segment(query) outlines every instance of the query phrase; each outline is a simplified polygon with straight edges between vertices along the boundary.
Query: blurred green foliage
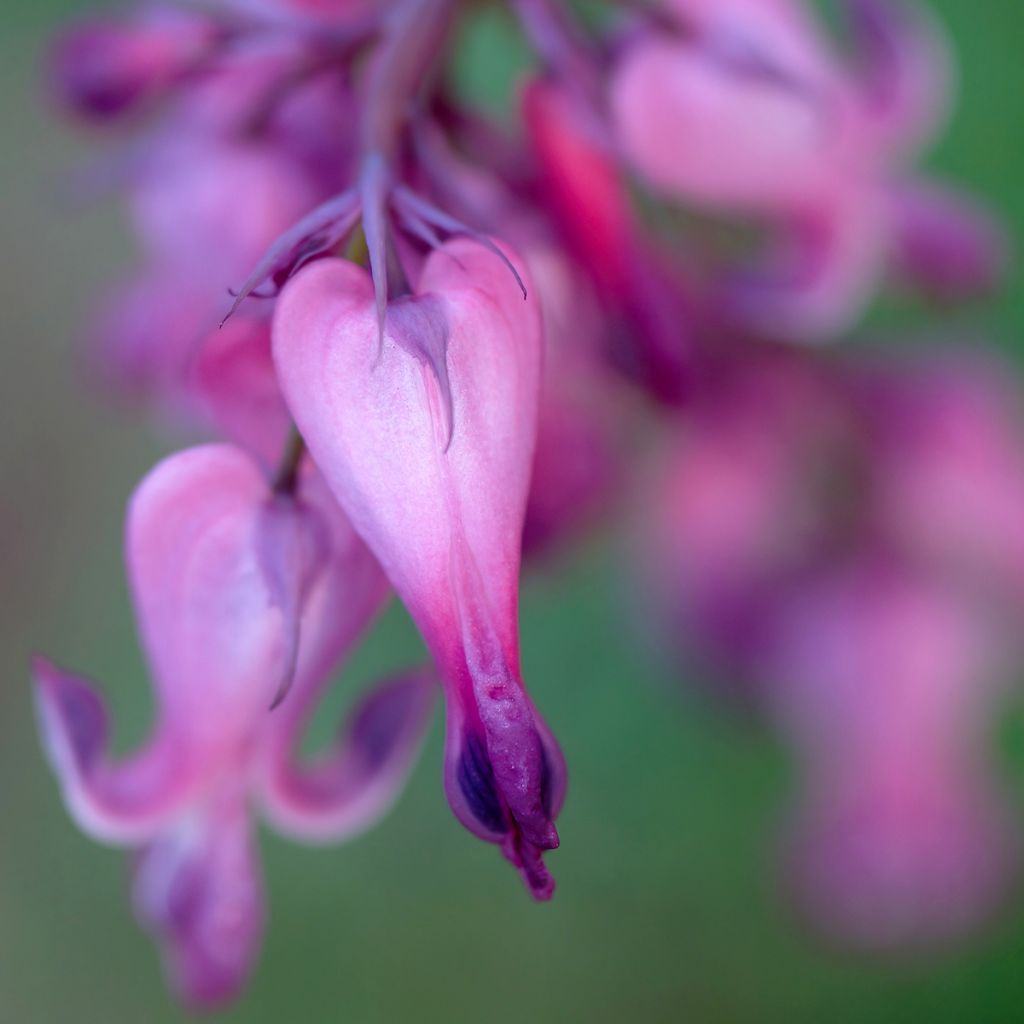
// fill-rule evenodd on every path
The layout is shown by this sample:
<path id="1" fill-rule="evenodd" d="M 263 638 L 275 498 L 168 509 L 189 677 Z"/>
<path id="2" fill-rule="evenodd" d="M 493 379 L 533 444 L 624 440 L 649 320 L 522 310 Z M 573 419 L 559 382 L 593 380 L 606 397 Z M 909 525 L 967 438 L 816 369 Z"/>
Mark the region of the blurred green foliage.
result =
<path id="1" fill-rule="evenodd" d="M 1024 1019 L 1024 898 L 971 946 L 934 959 L 885 963 L 826 949 L 797 927 L 773 885 L 774 841 L 786 807 L 786 758 L 766 736 L 687 697 L 668 667 L 651 663 L 633 636 L 631 596 L 620 589 L 619 553 L 599 544 L 525 584 L 522 628 L 526 678 L 564 747 L 573 776 L 560 828 L 564 847 L 549 859 L 561 886 L 551 906 L 533 906 L 495 850 L 470 838 L 449 814 L 440 785 L 440 718 L 410 789 L 383 827 L 343 848 L 303 849 L 266 835 L 264 845 L 271 923 L 261 968 L 248 994 L 225 1021 L 479 1022 L 532 1021 L 856 1022 L 919 1021 L 939 1024 Z M 132 922 L 122 854 L 95 846 L 70 825 L 37 746 L 27 676 L 27 654 L 38 646 L 65 663 L 94 671 L 112 698 L 121 748 L 143 737 L 151 705 L 121 572 L 120 529 L 125 497 L 150 463 L 177 440 L 142 431 L 133 411 L 107 408 L 84 383 L 73 345 L 85 306 L 129 257 L 126 233 L 110 207 L 73 212 L 58 201 L 60 175 L 83 150 L 47 111 L 38 94 L 38 49 L 58 19 L 86 6 L 63 0 L 7 8 L 0 55 L 4 272 L 0 277 L 4 398 L 0 532 L 2 575 L 0 734 L 0 1021 L 24 1024 L 130 1024 L 181 1019 L 162 984 L 154 950 Z M 1024 11 L 1016 3 L 943 0 L 934 4 L 951 31 L 962 69 L 960 103 L 949 130 L 928 165 L 988 197 L 1019 236 L 1024 220 L 1024 110 L 1019 45 L 1024 36 Z M 465 92 L 491 108 L 502 102 L 526 56 L 506 15 L 488 7 L 468 33 L 454 73 Z M 420 644 L 405 616 L 394 607 L 352 663 L 331 712 L 377 671 L 416 658 Z M 993 305 L 943 316 L 941 328 L 1015 347 L 1024 339 L 1024 294 L 1019 270 Z"/>

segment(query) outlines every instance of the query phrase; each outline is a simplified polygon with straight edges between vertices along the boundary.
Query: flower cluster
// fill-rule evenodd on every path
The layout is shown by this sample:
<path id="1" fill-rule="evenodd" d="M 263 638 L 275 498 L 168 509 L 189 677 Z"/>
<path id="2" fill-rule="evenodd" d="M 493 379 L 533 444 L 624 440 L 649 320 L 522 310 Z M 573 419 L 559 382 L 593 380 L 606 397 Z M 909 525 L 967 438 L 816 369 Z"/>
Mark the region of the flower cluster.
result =
<path id="1" fill-rule="evenodd" d="M 510 10 L 539 63 L 519 90 L 516 128 L 484 116 L 443 74 L 468 5 L 454 0 L 219 0 L 195 8 L 157 0 L 121 17 L 70 25 L 52 50 L 53 89 L 63 107 L 113 141 L 84 184 L 123 192 L 139 242 L 138 268 L 101 304 L 89 333 L 89 363 L 107 389 L 145 403 L 157 417 L 216 438 L 163 460 L 136 488 L 125 523 L 127 571 L 159 709 L 150 740 L 125 761 L 108 755 L 105 705 L 92 685 L 41 660 L 34 670 L 43 741 L 74 819 L 95 838 L 133 848 L 133 893 L 140 921 L 160 942 L 170 983 L 185 1001 L 205 1006 L 235 995 L 253 967 L 265 917 L 250 810 L 300 841 L 337 841 L 371 824 L 392 803 L 416 757 L 439 681 L 446 707 L 444 790 L 460 823 L 500 849 L 541 901 L 555 889 L 544 855 L 556 847 L 567 772 L 557 743 L 522 682 L 518 631 L 519 570 L 575 538 L 596 518 L 618 511 L 642 524 L 636 564 L 672 637 L 719 671 L 790 742 L 804 779 L 790 862 L 797 893 L 828 926 L 869 945 L 958 931 L 991 906 L 1012 865 L 1013 829 L 986 762 L 985 728 L 1007 679 L 1024 581 L 1024 441 L 1004 371 L 956 350 L 917 351 L 897 361 L 808 346 L 847 334 L 881 286 L 895 281 L 943 304 L 983 293 L 996 284 L 1006 248 L 997 224 L 973 199 L 919 175 L 912 161 L 936 133 L 949 96 L 949 60 L 941 32 L 917 5 L 896 0 L 841 0 L 841 36 L 829 33 L 804 0 L 661 0 L 648 6 L 608 2 L 602 18 L 581 20 L 556 0 L 513 0 Z M 320 697 L 393 591 L 420 629 L 432 664 L 377 683 L 354 708 L 332 747 L 307 760 L 298 751 Z M 656 452 L 652 485 L 639 487 L 637 441 Z"/>

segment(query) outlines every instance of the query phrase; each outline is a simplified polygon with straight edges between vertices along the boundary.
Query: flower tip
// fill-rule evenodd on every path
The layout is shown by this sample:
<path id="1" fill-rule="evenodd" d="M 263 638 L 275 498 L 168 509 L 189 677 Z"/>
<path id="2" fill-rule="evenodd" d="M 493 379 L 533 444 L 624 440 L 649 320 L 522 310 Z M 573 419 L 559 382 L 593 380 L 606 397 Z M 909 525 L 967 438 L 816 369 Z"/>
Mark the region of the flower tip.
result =
<path id="1" fill-rule="evenodd" d="M 272 712 L 279 708 L 291 690 L 294 679 L 294 664 L 290 670 L 284 675 L 274 696 L 268 707 L 268 712 Z"/>
<path id="2" fill-rule="evenodd" d="M 82 771 L 100 755 L 105 746 L 107 731 L 107 719 L 102 701 L 89 685 L 60 670 L 50 661 L 40 656 L 34 656 L 31 663 L 41 733 L 47 752 L 60 774 L 67 770 Z"/>
<path id="3" fill-rule="evenodd" d="M 551 829 L 551 846 L 541 847 L 527 841 L 518 833 L 508 837 L 502 847 L 502 851 L 507 860 L 519 871 L 531 897 L 537 902 L 547 902 L 554 896 L 556 882 L 542 859 L 545 849 L 556 849 L 559 843 L 557 833 L 552 824 Z"/>

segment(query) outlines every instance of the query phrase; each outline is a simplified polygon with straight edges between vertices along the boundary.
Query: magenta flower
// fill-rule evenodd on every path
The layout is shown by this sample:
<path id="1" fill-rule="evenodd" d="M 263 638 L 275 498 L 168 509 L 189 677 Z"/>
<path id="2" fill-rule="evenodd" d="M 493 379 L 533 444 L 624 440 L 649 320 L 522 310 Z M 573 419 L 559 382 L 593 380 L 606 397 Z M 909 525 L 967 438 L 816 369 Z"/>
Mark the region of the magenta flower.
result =
<path id="1" fill-rule="evenodd" d="M 976 587 L 1005 601 L 1008 608 L 1019 608 L 1024 589 L 1024 524 L 1020 511 L 1024 506 L 1024 408 L 1016 375 L 1002 360 L 969 346 L 866 366 L 857 380 L 857 403 L 865 410 L 877 483 L 873 498 L 873 514 L 900 546 L 965 586 Z"/>
<path id="2" fill-rule="evenodd" d="M 170 4 L 153 5 L 141 9 L 132 21 L 90 19 L 68 28 L 57 38 L 51 58 L 53 85 L 57 98 L 68 110 L 85 119 L 104 121 L 127 115 L 162 97 L 173 87 L 200 71 L 218 41 L 217 27 L 211 19 Z"/>
<path id="3" fill-rule="evenodd" d="M 773 678 L 772 706 L 801 763 L 802 793 L 791 853 L 792 884 L 815 919 L 836 935 L 869 947 L 940 942 L 960 934 L 990 914 L 1005 893 L 1016 840 L 986 752 L 988 728 L 1007 668 L 1004 649 L 985 619 L 985 609 L 905 572 L 874 564 L 841 572 L 805 588 L 783 617 L 775 657 L 765 670 Z"/>
<path id="4" fill-rule="evenodd" d="M 747 697 L 760 692 L 761 665 L 780 594 L 798 586 L 809 568 L 842 552 L 857 512 L 841 503 L 858 497 L 860 440 L 836 382 L 819 363 L 786 349 L 773 353 L 748 351 L 714 370 L 688 411 L 674 421 L 653 468 L 650 488 L 642 501 L 637 551 L 653 600 L 653 611 L 673 645 L 734 682 L 743 682 Z"/>
<path id="5" fill-rule="evenodd" d="M 765 229 L 764 249 L 753 260 L 724 266 L 723 301 L 738 322 L 775 336 L 815 339 L 847 328 L 877 288 L 887 266 L 898 263 L 925 287 L 946 295 L 989 286 L 999 268 L 1004 244 L 991 218 L 947 189 L 921 190 L 907 165 L 933 137 L 946 106 L 948 70 L 945 42 L 923 9 L 886 0 L 849 0 L 843 5 L 854 46 L 852 55 L 842 58 L 801 0 L 708 2 L 704 0 L 665 0 L 663 20 L 628 39 L 610 85 L 611 107 L 623 150 L 639 173 L 665 196 L 723 216 L 744 219 Z"/>
<path id="6" fill-rule="evenodd" d="M 955 932 L 980 918 L 1000 892 L 1014 845 L 987 761 L 982 735 L 1018 641 L 1024 584 L 1024 414 L 1002 368 L 958 355 L 879 361 L 792 346 L 845 332 L 887 277 L 942 303 L 989 288 L 1007 253 L 1000 226 L 974 201 L 914 170 L 948 109 L 950 66 L 943 36 L 915 0 L 840 0 L 828 28 L 810 0 L 610 0 L 594 19 L 557 0 L 513 0 L 507 7 L 537 61 L 517 97 L 518 127 L 469 102 L 448 64 L 478 6 L 453 0 L 205 0 L 185 11 L 148 0 L 133 14 L 72 28 L 54 49 L 51 76 L 64 109 L 107 132 L 104 153 L 74 179 L 76 198 L 122 191 L 139 257 L 104 306 L 93 333 L 95 370 L 177 427 L 227 441 L 168 458 L 139 486 L 127 518 L 127 569 L 158 708 L 151 737 L 127 759 L 112 755 L 106 706 L 92 685 L 40 660 L 35 684 L 45 745 L 74 819 L 92 836 L 131 849 L 137 915 L 158 941 L 172 986 L 191 1004 L 211 1005 L 238 991 L 259 955 L 265 908 L 251 812 L 300 841 L 337 841 L 377 819 L 399 791 L 427 723 L 432 676 L 424 669 L 376 685 L 351 713 L 337 742 L 310 760 L 298 756 L 314 704 L 393 588 L 416 620 L 447 696 L 444 790 L 461 824 L 502 851 L 539 901 L 555 890 L 544 854 L 556 847 L 567 769 L 522 679 L 518 624 L 520 570 L 639 490 L 628 449 L 652 441 L 652 483 L 639 500 L 637 562 L 673 643 L 703 662 L 710 687 L 726 682 L 796 751 L 801 799 L 791 858 L 801 902 L 831 931 L 872 946 Z"/>
<path id="7" fill-rule="evenodd" d="M 791 856 L 792 884 L 805 907 L 826 929 L 856 944 L 879 946 L 950 938 L 976 924 L 997 906 L 1015 850 L 1012 827 L 987 756 L 988 729 L 1019 648 L 1020 512 L 1024 486 L 1024 431 L 1005 369 L 953 351 L 829 365 L 791 351 L 722 365 L 680 428 L 643 515 L 643 554 L 660 614 L 678 645 L 742 688 L 737 693 L 777 727 L 797 755 L 802 796 Z"/>
<path id="8" fill-rule="evenodd" d="M 692 371 L 692 311 L 681 272 L 641 229 L 632 209 L 627 185 L 612 152 L 610 140 L 596 116 L 566 88 L 544 79 L 532 80 L 523 91 L 523 114 L 530 140 L 538 160 L 544 199 L 572 257 L 588 271 L 605 311 L 606 330 L 612 335 L 610 348 L 623 369 L 659 399 L 675 402 L 686 392 Z"/>
<path id="9" fill-rule="evenodd" d="M 101 698 L 89 683 L 39 660 L 35 675 L 42 736 L 72 815 L 83 830 L 99 840 L 135 848 L 133 890 L 140 921 L 160 941 L 170 984 L 186 1002 L 205 1006 L 231 997 L 245 981 L 258 954 L 264 919 L 262 888 L 249 811 L 254 805 L 282 832 L 305 841 L 340 840 L 368 826 L 390 806 L 408 773 L 428 720 L 432 685 L 428 674 L 414 673 L 380 685 L 357 705 L 335 745 L 307 765 L 298 759 L 298 745 L 314 706 L 338 662 L 372 619 L 386 595 L 386 583 L 377 565 L 314 476 L 303 479 L 299 498 L 273 494 L 258 466 L 239 450 L 218 444 L 189 450 L 165 459 L 139 486 L 128 509 L 126 554 L 135 608 L 158 699 L 158 718 L 148 742 L 124 761 L 109 758 L 109 718 Z"/>
<path id="10" fill-rule="evenodd" d="M 275 317 L 274 354 L 285 397 L 311 453 L 351 521 L 378 559 L 419 627 L 439 667 L 448 697 L 445 782 L 448 799 L 461 823 L 481 837 L 499 844 L 539 900 L 550 896 L 554 886 L 541 855 L 559 844 L 553 821 L 563 801 L 565 776 L 561 753 L 523 688 L 519 664 L 517 604 L 521 539 L 536 427 L 541 337 L 536 301 L 524 297 L 504 261 L 474 241 L 449 241 L 428 258 L 414 293 L 388 302 L 382 337 L 370 273 L 342 260 L 321 260 L 301 271 L 284 289 Z"/>

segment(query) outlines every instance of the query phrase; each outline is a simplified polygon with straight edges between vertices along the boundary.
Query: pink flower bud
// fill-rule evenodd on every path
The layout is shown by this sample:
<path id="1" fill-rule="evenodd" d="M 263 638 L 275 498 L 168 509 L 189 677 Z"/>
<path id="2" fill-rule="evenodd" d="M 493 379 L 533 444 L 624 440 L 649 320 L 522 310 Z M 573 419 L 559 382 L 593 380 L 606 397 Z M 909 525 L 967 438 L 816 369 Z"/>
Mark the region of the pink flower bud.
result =
<path id="1" fill-rule="evenodd" d="M 197 68 L 217 37 L 213 21 L 194 13 L 171 6 L 153 6 L 130 22 L 95 20 L 83 22 L 64 31 L 57 41 L 51 59 L 55 87 L 59 100 L 69 109 L 80 116 L 98 121 L 113 119 L 131 111 L 156 97 Z"/>

